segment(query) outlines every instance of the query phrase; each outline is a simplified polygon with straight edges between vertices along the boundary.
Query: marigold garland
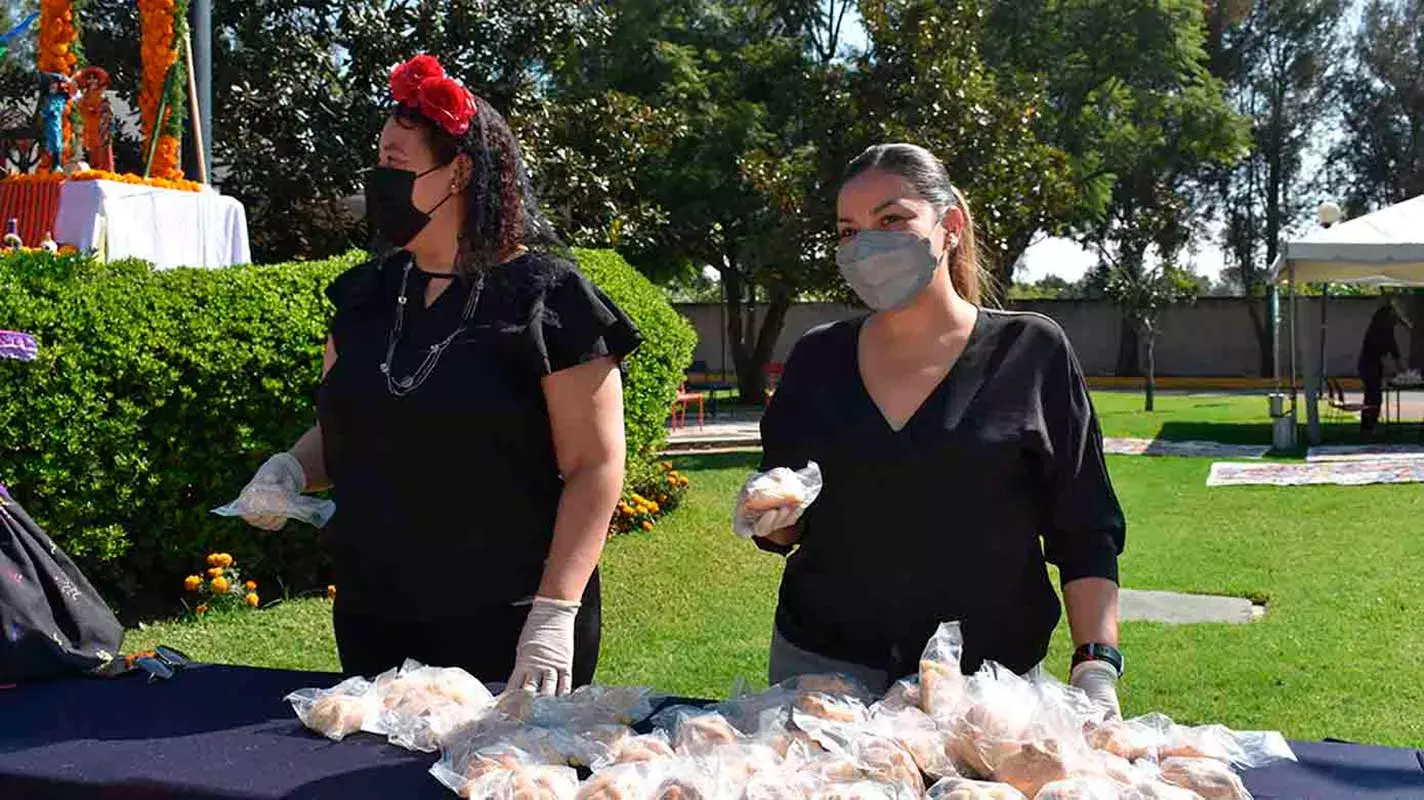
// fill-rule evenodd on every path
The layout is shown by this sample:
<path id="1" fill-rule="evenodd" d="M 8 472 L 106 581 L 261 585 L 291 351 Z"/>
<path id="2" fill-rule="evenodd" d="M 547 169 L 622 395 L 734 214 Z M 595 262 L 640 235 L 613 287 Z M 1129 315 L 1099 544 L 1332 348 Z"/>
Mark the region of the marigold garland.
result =
<path id="1" fill-rule="evenodd" d="M 70 0 L 40 0 L 40 11 L 37 66 L 39 71 L 70 76 L 74 74 L 80 63 L 80 51 L 76 9 Z M 71 103 L 63 121 L 63 131 L 66 160 L 72 153 L 74 107 Z M 61 165 L 51 165 L 49 156 L 45 155 L 40 169 L 52 169 Z"/>
<path id="2" fill-rule="evenodd" d="M 203 189 L 202 184 L 184 179 L 145 178 L 135 174 L 119 174 L 106 171 L 91 169 L 69 175 L 43 172 L 16 174 L 0 179 L 0 183 L 14 183 L 18 184 L 60 182 L 67 180 L 72 181 L 88 181 L 101 180 L 175 190 L 197 192 Z"/>
<path id="3" fill-rule="evenodd" d="M 179 49 L 186 31 L 187 0 L 138 0 L 140 20 L 142 75 L 139 101 L 145 156 L 148 152 L 154 136 L 158 137 L 150 174 L 155 178 L 173 181 L 180 181 L 184 176 L 178 161 L 184 109 L 183 99 L 187 73 L 179 57 Z M 168 86 L 168 98 L 162 121 L 157 118 L 170 68 L 174 74 Z"/>

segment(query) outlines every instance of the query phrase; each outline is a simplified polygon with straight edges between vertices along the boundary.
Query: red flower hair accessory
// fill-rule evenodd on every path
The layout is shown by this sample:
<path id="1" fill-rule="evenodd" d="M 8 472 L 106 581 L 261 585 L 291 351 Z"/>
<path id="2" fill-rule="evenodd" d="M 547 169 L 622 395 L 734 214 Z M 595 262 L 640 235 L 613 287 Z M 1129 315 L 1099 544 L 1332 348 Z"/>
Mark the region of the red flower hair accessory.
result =
<path id="1" fill-rule="evenodd" d="M 431 55 L 420 55 L 393 69 L 390 80 L 391 93 L 396 102 L 418 112 L 452 136 L 461 136 L 467 132 L 477 111 L 474 96 L 458 82 L 447 77 L 439 61 Z"/>

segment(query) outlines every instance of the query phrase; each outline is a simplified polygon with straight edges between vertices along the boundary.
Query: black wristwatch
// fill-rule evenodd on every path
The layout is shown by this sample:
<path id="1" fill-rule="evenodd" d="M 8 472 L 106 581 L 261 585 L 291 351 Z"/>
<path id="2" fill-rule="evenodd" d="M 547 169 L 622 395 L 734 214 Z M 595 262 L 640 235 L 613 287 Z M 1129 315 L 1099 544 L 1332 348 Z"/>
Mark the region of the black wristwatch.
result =
<path id="1" fill-rule="evenodd" d="M 1077 648 L 1072 658 L 1072 667 L 1076 668 L 1079 664 L 1091 661 L 1103 661 L 1113 666 L 1120 678 L 1124 671 L 1124 659 L 1122 653 L 1114 647 L 1104 644 L 1090 643 Z"/>

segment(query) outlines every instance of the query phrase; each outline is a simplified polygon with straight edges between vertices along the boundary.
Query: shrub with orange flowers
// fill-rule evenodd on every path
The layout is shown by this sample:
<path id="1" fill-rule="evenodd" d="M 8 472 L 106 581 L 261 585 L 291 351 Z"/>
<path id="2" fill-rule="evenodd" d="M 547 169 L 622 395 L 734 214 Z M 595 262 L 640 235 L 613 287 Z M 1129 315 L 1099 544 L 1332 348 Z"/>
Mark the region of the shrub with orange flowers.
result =
<path id="1" fill-rule="evenodd" d="M 257 582 L 250 580 L 244 581 L 233 557 L 226 553 L 211 553 L 206 558 L 207 568 L 203 574 L 191 574 L 184 579 L 184 589 L 189 599 L 199 601 L 193 608 L 194 615 L 201 616 L 211 611 L 248 608 L 255 609 L 260 607 L 260 597 L 257 592 Z"/>
<path id="2" fill-rule="evenodd" d="M 690 483 L 689 479 L 666 461 L 639 467 L 630 464 L 623 495 L 615 512 L 609 532 L 613 535 L 636 531 L 651 532 L 659 520 L 677 508 L 683 500 Z"/>
<path id="3" fill-rule="evenodd" d="M 181 180 L 183 176 L 179 161 L 179 143 L 183 126 L 186 68 L 177 53 L 186 32 L 188 0 L 138 0 L 142 70 L 139 100 L 145 159 L 157 136 L 150 176 L 167 180 Z M 162 119 L 158 118 L 160 105 L 164 105 Z"/>
<path id="4" fill-rule="evenodd" d="M 74 75 L 78 67 L 82 65 L 82 49 L 78 27 L 78 6 L 80 2 L 68 0 L 40 0 L 39 32 L 37 44 L 37 67 L 39 71 L 69 76 Z M 66 159 L 72 154 L 74 119 L 77 115 L 77 108 L 71 103 L 68 113 L 64 116 L 63 131 Z M 61 165 L 49 164 L 47 154 L 41 169 L 52 169 Z"/>

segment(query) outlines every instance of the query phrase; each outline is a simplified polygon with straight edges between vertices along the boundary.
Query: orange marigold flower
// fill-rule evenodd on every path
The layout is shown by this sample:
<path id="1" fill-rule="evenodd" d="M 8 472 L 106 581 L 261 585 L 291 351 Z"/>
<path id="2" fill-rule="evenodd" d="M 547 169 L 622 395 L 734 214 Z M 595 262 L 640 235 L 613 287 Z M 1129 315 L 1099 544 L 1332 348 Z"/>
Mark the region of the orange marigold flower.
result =
<path id="1" fill-rule="evenodd" d="M 197 575 L 191 575 L 186 577 L 184 582 L 185 590 L 189 592 L 195 592 L 202 586 L 202 578 Z"/>
<path id="2" fill-rule="evenodd" d="M 336 585 L 328 585 L 326 591 L 328 599 L 334 599 L 336 595 L 337 589 Z"/>
<path id="3" fill-rule="evenodd" d="M 644 521 L 641 526 L 644 531 L 649 532 L 653 530 L 654 526 L 651 521 Z"/>
<path id="4" fill-rule="evenodd" d="M 206 562 L 210 567 L 214 567 L 219 566 L 218 561 L 218 553 L 211 553 L 206 558 Z"/>
<path id="5" fill-rule="evenodd" d="M 225 567 L 223 568 L 229 567 L 235 562 L 231 555 L 224 553 L 218 553 L 218 566 Z"/>
<path id="6" fill-rule="evenodd" d="M 225 594 L 230 590 L 231 585 L 227 579 L 222 577 L 217 577 L 212 580 L 212 588 L 215 593 L 220 594 Z"/>
<path id="7" fill-rule="evenodd" d="M 209 610 L 209 606 L 206 604 L 201 604 L 196 607 L 195 612 L 196 614 L 201 615 L 207 613 Z"/>
<path id="8" fill-rule="evenodd" d="M 245 581 L 244 588 L 249 592 L 254 592 L 257 588 L 257 583 L 251 580 Z"/>
<path id="9" fill-rule="evenodd" d="M 657 514 L 660 510 L 658 503 L 654 502 L 650 502 L 648 505 L 648 510 L 652 513 Z"/>
<path id="10" fill-rule="evenodd" d="M 221 577 L 224 571 L 221 567 L 214 567 L 207 570 L 207 577 L 214 579 Z"/>
<path id="11" fill-rule="evenodd" d="M 248 593 L 245 597 L 245 602 L 249 607 L 254 608 L 258 606 L 260 601 L 259 596 L 255 593 Z"/>

